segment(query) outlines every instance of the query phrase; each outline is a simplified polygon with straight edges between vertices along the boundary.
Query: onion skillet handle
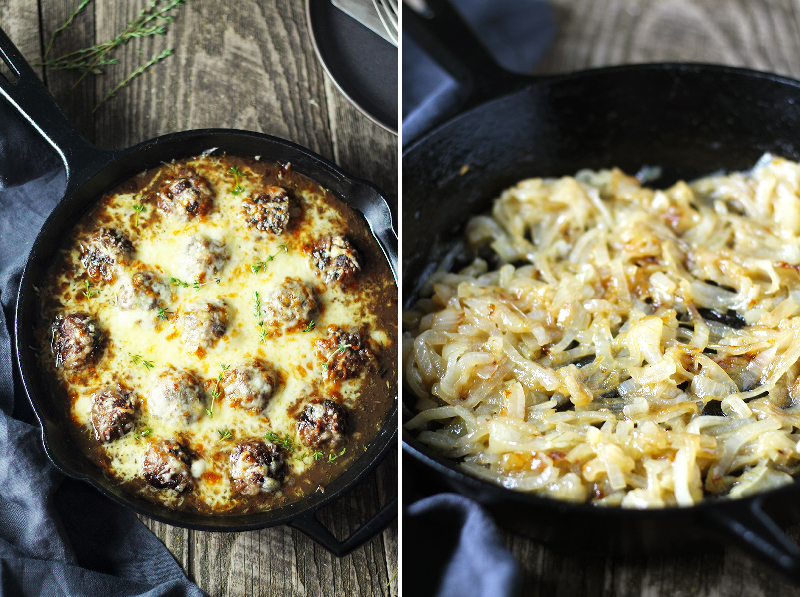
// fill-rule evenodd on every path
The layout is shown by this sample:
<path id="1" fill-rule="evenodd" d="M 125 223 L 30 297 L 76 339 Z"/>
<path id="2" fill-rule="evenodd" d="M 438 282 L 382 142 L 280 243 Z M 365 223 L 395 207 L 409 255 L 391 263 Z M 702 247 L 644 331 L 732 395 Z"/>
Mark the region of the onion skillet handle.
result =
<path id="1" fill-rule="evenodd" d="M 0 57 L 13 73 L 12 81 L 0 74 L 0 95 L 14 107 L 55 150 L 63 162 L 66 170 L 67 180 L 66 195 L 70 195 L 93 174 L 114 159 L 114 152 L 96 147 L 83 138 L 68 120 L 46 88 L 4 31 L 0 28 Z"/>
<path id="2" fill-rule="evenodd" d="M 372 538 L 384 529 L 397 517 L 398 507 L 398 497 L 394 499 L 381 508 L 377 514 L 363 524 L 354 532 L 342 541 L 337 540 L 333 534 L 315 517 L 318 510 L 307 511 L 288 524 L 297 529 L 338 557 L 345 556 Z"/>
<path id="3" fill-rule="evenodd" d="M 748 504 L 734 510 L 712 509 L 709 513 L 711 523 L 735 540 L 741 548 L 782 573 L 795 583 L 800 582 L 800 548 L 763 509 L 764 496 L 757 496 Z"/>

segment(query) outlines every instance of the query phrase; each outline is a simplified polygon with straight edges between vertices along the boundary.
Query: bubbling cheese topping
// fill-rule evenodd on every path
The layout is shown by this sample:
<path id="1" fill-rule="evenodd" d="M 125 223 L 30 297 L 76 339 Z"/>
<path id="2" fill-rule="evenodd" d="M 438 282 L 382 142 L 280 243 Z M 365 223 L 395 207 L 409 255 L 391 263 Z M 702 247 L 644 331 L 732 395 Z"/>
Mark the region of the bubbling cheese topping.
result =
<path id="1" fill-rule="evenodd" d="M 666 190 L 651 190 L 618 170 L 580 171 L 575 177 L 524 180 L 501 194 L 489 215 L 476 216 L 468 223 L 464 239 L 445 263 L 473 261 L 455 273 L 446 265 L 426 280 L 417 306 L 405 313 L 404 358 L 407 383 L 418 398 L 418 415 L 406 423 L 422 442 L 460 462 L 465 471 L 505 487 L 571 501 L 637 508 L 693 505 L 707 497 L 741 497 L 789 483 L 800 466 L 800 164 L 767 155 L 749 172 L 707 177 L 690 185 L 680 182 Z M 492 249 L 496 264 L 475 256 L 480 247 Z"/>
<path id="2" fill-rule="evenodd" d="M 340 472 L 372 438 L 393 401 L 396 387 L 380 378 L 376 369 L 343 380 L 325 381 L 325 355 L 321 355 L 314 342 L 328 337 L 331 325 L 362 331 L 380 357 L 384 372 L 396 367 L 394 352 L 397 325 L 388 315 L 396 301 L 396 287 L 379 247 L 359 216 L 312 182 L 287 168 L 254 160 L 210 156 L 185 160 L 145 173 L 106 196 L 66 242 L 43 295 L 42 360 L 70 399 L 69 414 L 87 452 L 115 479 L 170 507 L 222 512 L 272 507 L 320 486 Z M 264 482 L 274 495 L 250 502 L 231 487 L 229 455 L 239 440 L 279 441 L 287 466 L 285 482 Z M 75 373 L 55 367 L 47 327 L 59 312 L 89 312 L 102 330 L 102 351 L 94 367 Z M 349 440 L 349 452 L 300 445 L 296 431 L 297 415 L 306 403 L 332 397 L 360 421 Z M 99 387 L 119 383 L 132 390 L 141 402 L 134 431 L 112 442 L 98 445 L 90 438 L 92 397 Z M 142 462 L 149 445 L 163 438 L 178 441 L 194 456 L 190 468 L 197 482 L 190 493 L 141 488 Z M 311 247 L 318 239 L 342 234 L 356 239 L 374 275 L 353 285 L 324 283 L 310 258 Z M 159 209 L 158 193 L 165 177 L 185 168 L 206 180 L 213 191 L 213 205 L 202 217 L 176 217 Z M 131 241 L 134 248 L 127 264 L 117 266 L 115 280 L 91 279 L 81 263 L 82 242 L 99 226 L 114 229 Z M 289 191 L 291 210 L 288 228 L 280 234 L 260 231 L 247 223 L 242 203 L 266 184 L 277 182 Z M 264 325 L 266 296 L 289 279 L 302 286 L 314 297 L 315 307 L 301 324 L 281 330 Z M 250 366 L 261 361 L 274 372 L 275 384 L 262 411 L 226 400 L 224 375 L 233 368 Z M 173 376 L 193 376 L 198 386 L 172 389 Z M 131 272 L 148 272 L 143 284 L 130 286 Z M 268 381 L 259 373 L 250 377 L 258 393 Z M 191 195 L 180 198 L 191 206 Z"/>

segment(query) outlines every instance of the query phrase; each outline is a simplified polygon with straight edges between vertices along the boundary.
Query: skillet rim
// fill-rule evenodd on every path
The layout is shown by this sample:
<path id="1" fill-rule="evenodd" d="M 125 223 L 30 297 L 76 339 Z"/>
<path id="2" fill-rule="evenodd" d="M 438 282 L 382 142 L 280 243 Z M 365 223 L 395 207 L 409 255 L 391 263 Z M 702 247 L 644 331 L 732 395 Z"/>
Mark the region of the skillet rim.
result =
<path id="1" fill-rule="evenodd" d="M 571 511 L 579 514 L 614 519 L 621 516 L 626 519 L 663 518 L 717 511 L 728 513 L 760 508 L 765 500 L 779 499 L 800 492 L 800 474 L 794 476 L 794 483 L 737 499 L 703 499 L 700 503 L 690 506 L 672 506 L 644 509 L 599 506 L 586 502 L 577 503 L 506 488 L 458 470 L 458 461 L 440 455 L 417 440 L 404 426 L 411 411 L 404 399 L 411 394 L 403 375 L 399 395 L 403 412 L 401 421 L 403 453 L 409 454 L 420 464 L 446 479 L 491 497 L 494 505 L 500 500 L 545 507 L 552 510 Z M 405 161 L 413 153 L 423 152 L 423 146 L 447 136 L 450 129 L 459 126 L 476 111 L 490 108 L 493 103 L 504 101 L 513 96 L 524 94 L 535 87 L 552 85 L 608 74 L 662 71 L 679 75 L 683 73 L 744 76 L 752 80 L 764 80 L 790 86 L 798 90 L 797 104 L 800 104 L 800 79 L 754 69 L 701 62 L 648 62 L 598 67 L 559 74 L 526 76 L 513 74 L 510 87 L 491 97 L 460 109 L 458 113 L 412 141 L 402 152 L 403 167 L 403 180 L 409 173 L 405 167 Z M 402 301 L 404 311 L 416 298 L 420 280 L 408 280 L 414 292 Z M 485 505 L 491 504 L 483 498 L 476 500 Z M 401 279 L 402 288 L 406 289 L 406 280 Z M 400 217 L 405 216 L 406 203 Z"/>
<path id="2" fill-rule="evenodd" d="M 298 171 L 322 186 L 364 217 L 389 266 L 399 291 L 395 224 L 388 198 L 375 184 L 348 174 L 335 164 L 316 153 L 296 143 L 268 134 L 237 129 L 204 128 L 171 133 L 153 138 L 124 149 L 110 150 L 87 144 L 85 149 L 90 162 L 75 174 L 78 184 L 69 176 L 62 196 L 41 226 L 26 257 L 17 294 L 14 318 L 16 368 L 29 401 L 40 425 L 43 446 L 48 458 L 59 471 L 72 478 L 87 482 L 109 498 L 129 509 L 159 521 L 189 529 L 216 532 L 248 531 L 288 524 L 305 531 L 306 526 L 301 519 L 314 513 L 342 497 L 361 482 L 397 444 L 399 390 L 381 426 L 362 454 L 326 486 L 326 492 L 319 499 L 317 491 L 275 509 L 236 515 L 209 515 L 172 510 L 124 491 L 115 493 L 101 481 L 105 479 L 110 487 L 115 485 L 103 472 L 81 454 L 96 474 L 90 475 L 75 470 L 65 463 L 51 443 L 41 404 L 32 380 L 37 360 L 23 341 L 27 339 L 21 320 L 27 294 L 34 293 L 32 259 L 44 235 L 52 229 L 71 230 L 76 219 L 57 220 L 61 214 L 72 202 L 79 202 L 79 213 L 84 214 L 98 199 L 99 195 L 141 171 L 155 166 L 162 161 L 147 156 L 146 151 L 172 142 L 189 141 L 200 143 L 203 137 L 239 136 L 260 143 L 277 145 L 282 149 L 295 152 L 332 175 L 336 181 L 362 190 L 359 200 L 377 207 L 377 212 L 369 215 L 352 203 L 356 197 L 347 198 L 300 167 Z M 118 176 L 101 191 L 81 201 L 75 198 L 84 187 L 131 156 L 135 156 L 135 164 L 127 168 L 134 173 Z M 177 152 L 173 160 L 198 155 L 197 151 Z M 230 155 L 248 155 L 214 147 L 213 140 L 207 149 L 215 149 Z M 285 155 L 275 157 L 258 154 L 271 161 L 287 161 Z M 370 524 L 378 514 L 363 521 L 363 528 Z M 57 247 L 48 251 L 50 258 Z M 68 174 L 73 170 L 65 163 Z"/>

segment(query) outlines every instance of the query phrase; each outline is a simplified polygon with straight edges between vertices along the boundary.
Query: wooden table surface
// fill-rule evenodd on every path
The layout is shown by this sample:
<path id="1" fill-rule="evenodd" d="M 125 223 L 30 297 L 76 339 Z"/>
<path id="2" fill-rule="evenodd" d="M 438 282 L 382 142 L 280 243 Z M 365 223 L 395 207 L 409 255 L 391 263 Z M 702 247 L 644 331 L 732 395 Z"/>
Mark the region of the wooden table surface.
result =
<path id="1" fill-rule="evenodd" d="M 293 141 L 333 161 L 349 173 L 376 183 L 397 206 L 397 136 L 381 129 L 353 108 L 327 77 L 314 52 L 307 25 L 304 0 L 238 0 L 234 2 L 187 0 L 164 36 L 135 39 L 114 53 L 120 63 L 107 67 L 104 75 L 86 79 L 72 91 L 76 73 L 35 67 L 67 117 L 87 139 L 103 147 L 122 148 L 162 134 L 205 127 L 236 128 L 267 133 Z M 345 558 L 336 558 L 294 529 L 281 527 L 243 533 L 211 533 L 191 531 L 142 518 L 165 544 L 191 579 L 212 596 L 362 596 L 397 595 L 397 523 Z M 41 61 L 43 45 L 79 4 L 79 0 L 0 0 L 0 24 L 29 62 Z M 346 536 L 397 494 L 397 458 L 395 453 L 351 493 L 322 511 L 320 519 L 338 538 Z M 52 56 L 111 39 L 146 6 L 149 0 L 93 0 L 57 40 Z M 175 54 L 152 68 L 96 111 L 92 109 L 111 87 L 152 56 L 167 48 L 175 48 Z"/>
<path id="2" fill-rule="evenodd" d="M 800 3 L 790 0 L 551 0 L 559 31 L 553 45 L 536 70 L 538 74 L 563 73 L 583 69 L 618 64 L 669 61 L 688 61 L 726 64 L 763 70 L 800 78 Z M 790 585 L 737 549 L 712 546 L 700 553 L 695 551 L 680 557 L 623 558 L 619 557 L 589 557 L 565 554 L 541 546 L 518 534 L 503 530 L 504 540 L 522 566 L 525 579 L 524 595 L 570 596 L 715 596 L 800 595 L 800 587 Z M 797 540 L 800 529 L 792 528 L 789 533 Z"/>

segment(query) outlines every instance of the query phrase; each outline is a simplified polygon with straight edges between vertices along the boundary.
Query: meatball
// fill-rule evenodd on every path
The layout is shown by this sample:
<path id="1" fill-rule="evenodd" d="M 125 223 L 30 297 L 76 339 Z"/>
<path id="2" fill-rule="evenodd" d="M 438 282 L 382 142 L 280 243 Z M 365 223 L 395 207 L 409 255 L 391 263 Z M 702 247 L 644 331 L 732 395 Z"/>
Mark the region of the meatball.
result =
<path id="1" fill-rule="evenodd" d="M 323 368 L 325 379 L 349 379 L 357 376 L 366 368 L 372 366 L 375 362 L 375 356 L 368 346 L 369 339 L 367 333 L 355 332 L 348 332 L 332 324 L 328 329 L 328 338 L 315 341 L 325 361 Z"/>
<path id="2" fill-rule="evenodd" d="M 117 303 L 120 308 L 127 310 L 133 309 L 152 310 L 166 307 L 170 299 L 170 288 L 161 278 L 158 274 L 148 270 L 141 270 L 123 278 L 121 283 L 121 287 L 117 295 Z"/>
<path id="3" fill-rule="evenodd" d="M 179 316 L 177 321 L 181 334 L 181 340 L 189 352 L 195 352 L 201 349 L 212 348 L 224 334 L 228 325 L 228 316 L 227 307 L 223 301 L 210 302 L 191 302 Z"/>
<path id="4" fill-rule="evenodd" d="M 149 413 L 154 417 L 164 420 L 188 424 L 197 420 L 203 412 L 204 407 L 202 386 L 190 372 L 170 367 L 159 375 L 150 388 L 146 396 L 146 406 Z"/>
<path id="5" fill-rule="evenodd" d="M 318 447 L 326 443 L 334 445 L 342 440 L 348 429 L 348 414 L 346 409 L 331 400 L 323 400 L 325 401 L 308 404 L 304 410 L 300 413 L 297 428 L 299 434 L 304 444 L 314 447 Z"/>
<path id="6" fill-rule="evenodd" d="M 98 442 L 107 443 L 121 437 L 132 430 L 134 425 L 135 403 L 135 395 L 131 392 L 123 389 L 120 385 L 106 387 L 93 395 L 92 402 L 91 415 L 93 428 Z"/>
<path id="7" fill-rule="evenodd" d="M 290 216 L 290 205 L 288 193 L 283 187 L 269 186 L 255 193 L 251 197 L 244 200 L 242 204 L 245 221 L 251 226 L 262 232 L 268 232 L 274 234 L 281 234 L 287 227 Z"/>
<path id="8" fill-rule="evenodd" d="M 288 330 L 302 326 L 311 322 L 313 313 L 317 308 L 317 303 L 310 288 L 303 283 L 299 278 L 286 277 L 282 283 L 274 286 L 267 292 L 264 302 L 264 315 L 266 324 L 273 328 L 282 328 Z"/>
<path id="9" fill-rule="evenodd" d="M 273 443 L 260 440 L 240 442 L 234 449 L 230 457 L 230 476 L 233 484 L 237 491 L 248 496 L 254 496 L 261 492 L 273 492 L 278 489 L 285 473 L 285 462 L 277 446 Z"/>
<path id="10" fill-rule="evenodd" d="M 133 246 L 127 238 L 114 229 L 102 228 L 92 233 L 87 240 L 81 243 L 81 262 L 86 269 L 89 276 L 93 279 L 101 278 L 107 281 L 113 281 L 116 275 L 118 266 L 127 265 L 133 252 Z"/>
<path id="11" fill-rule="evenodd" d="M 181 220 L 188 220 L 194 217 L 201 218 L 209 212 L 212 206 L 215 194 L 206 179 L 189 170 L 181 170 L 176 176 L 168 178 L 162 183 L 157 194 L 158 207 L 164 213 Z"/>
<path id="12" fill-rule="evenodd" d="M 226 398 L 232 407 L 246 409 L 257 414 L 262 412 L 276 389 L 277 377 L 273 369 L 258 358 L 248 363 L 242 364 L 234 369 L 225 371 L 222 378 L 222 384 Z"/>
<path id="13" fill-rule="evenodd" d="M 143 460 L 141 472 L 148 484 L 159 489 L 170 489 L 180 492 L 184 491 L 193 485 L 190 468 L 191 458 L 188 452 L 177 442 L 170 440 L 162 440 L 151 443 Z"/>
<path id="14" fill-rule="evenodd" d="M 191 238 L 183 251 L 179 266 L 180 276 L 186 280 L 197 281 L 202 284 L 212 280 L 223 268 L 228 257 L 224 244 L 200 235 L 196 235 Z"/>
<path id="15" fill-rule="evenodd" d="M 347 282 L 352 280 L 360 268 L 358 253 L 346 237 L 341 235 L 336 235 L 319 240 L 312 249 L 312 266 L 318 270 L 320 275 L 325 282 Z"/>
<path id="16" fill-rule="evenodd" d="M 100 341 L 101 337 L 100 329 L 94 318 L 88 314 L 83 312 L 66 315 L 58 315 L 52 327 L 52 346 L 55 357 L 56 366 L 74 370 L 83 368 L 96 362 L 101 349 Z"/>

